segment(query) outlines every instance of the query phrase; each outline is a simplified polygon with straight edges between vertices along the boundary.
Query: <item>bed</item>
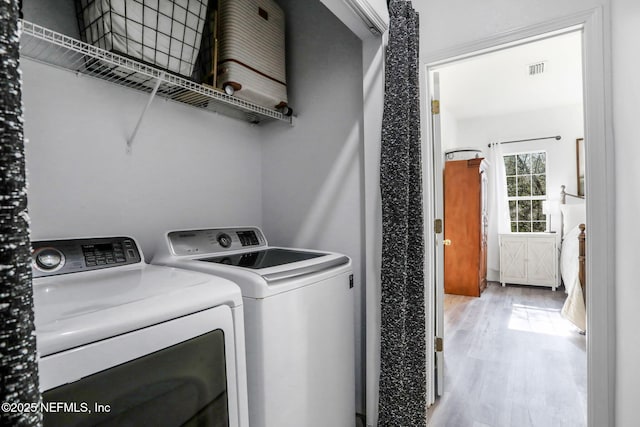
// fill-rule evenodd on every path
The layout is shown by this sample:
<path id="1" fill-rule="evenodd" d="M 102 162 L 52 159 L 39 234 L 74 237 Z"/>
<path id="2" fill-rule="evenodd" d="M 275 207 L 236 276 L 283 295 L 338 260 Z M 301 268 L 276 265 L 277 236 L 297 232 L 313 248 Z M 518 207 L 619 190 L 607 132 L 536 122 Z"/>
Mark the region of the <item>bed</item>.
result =
<path id="1" fill-rule="evenodd" d="M 571 194 L 565 192 L 565 186 L 562 186 L 561 192 L 562 238 L 560 261 L 561 276 L 564 284 L 567 297 L 561 312 L 563 317 L 571 322 L 582 331 L 586 331 L 586 278 L 585 269 L 586 217 L 584 197 Z M 582 199 L 574 203 L 567 204 L 567 197 Z"/>

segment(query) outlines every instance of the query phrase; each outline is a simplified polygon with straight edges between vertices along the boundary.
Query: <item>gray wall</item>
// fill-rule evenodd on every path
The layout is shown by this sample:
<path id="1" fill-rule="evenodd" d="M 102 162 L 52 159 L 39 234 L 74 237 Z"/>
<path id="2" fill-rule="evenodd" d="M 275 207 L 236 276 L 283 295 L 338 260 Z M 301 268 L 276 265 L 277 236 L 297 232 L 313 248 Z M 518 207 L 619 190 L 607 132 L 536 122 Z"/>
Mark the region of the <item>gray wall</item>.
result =
<path id="1" fill-rule="evenodd" d="M 270 243 L 337 251 L 350 255 L 354 264 L 356 301 L 354 308 L 357 326 L 357 409 L 363 412 L 364 347 L 363 294 L 362 152 L 363 78 L 361 41 L 317 0 L 305 1 L 279 0 L 287 16 L 287 61 L 289 100 L 297 116 L 294 128 L 276 122 L 257 126 L 158 99 L 154 101 L 139 132 L 131 154 L 125 153 L 125 145 L 145 104 L 147 95 L 24 60 L 24 99 L 26 111 L 27 161 L 29 181 L 29 201 L 33 239 L 96 235 L 131 234 L 139 239 L 149 260 L 156 240 L 166 229 L 252 224 L 263 226 Z M 73 1 L 24 0 L 25 18 L 77 38 Z"/>
<path id="2" fill-rule="evenodd" d="M 317 248 L 345 253 L 353 259 L 356 297 L 357 362 L 357 410 L 363 411 L 364 354 L 362 348 L 364 344 L 363 322 L 361 314 L 363 301 L 363 207 L 362 122 L 363 118 L 362 73 L 362 42 L 320 3 L 313 1 L 280 0 L 279 4 L 287 11 L 288 77 L 290 103 L 298 117 L 292 130 L 272 127 L 264 133 L 262 189 L 263 195 L 263 226 L 270 242 L 274 244 Z"/>
<path id="3" fill-rule="evenodd" d="M 23 11 L 24 19 L 43 26 L 47 28 L 70 36 L 79 39 L 79 31 L 77 22 L 75 4 L 74 0 L 23 0 Z"/>
<path id="4" fill-rule="evenodd" d="M 26 149 L 29 186 L 29 210 L 32 222 L 32 239 L 129 234 L 139 239 L 147 259 L 151 257 L 156 241 L 167 229 L 245 224 L 261 224 L 261 148 L 258 129 L 245 123 L 156 98 L 145 117 L 130 154 L 126 154 L 126 143 L 148 99 L 148 95 L 25 60 L 22 64 L 24 79 L 25 134 L 29 141 Z"/>

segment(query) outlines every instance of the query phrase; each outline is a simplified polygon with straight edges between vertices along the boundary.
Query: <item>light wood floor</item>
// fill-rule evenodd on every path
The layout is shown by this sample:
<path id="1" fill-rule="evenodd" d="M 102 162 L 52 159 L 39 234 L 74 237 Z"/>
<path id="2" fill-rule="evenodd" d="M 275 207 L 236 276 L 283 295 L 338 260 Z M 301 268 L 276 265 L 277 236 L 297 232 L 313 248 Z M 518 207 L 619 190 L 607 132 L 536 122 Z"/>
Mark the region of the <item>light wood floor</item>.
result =
<path id="1" fill-rule="evenodd" d="M 445 295 L 445 369 L 444 394 L 429 411 L 428 427 L 527 427 L 586 426 L 586 338 L 559 315 L 566 295 L 563 289 L 554 292 L 547 288 L 508 285 L 505 289 L 496 283 L 491 283 L 480 298 Z"/>

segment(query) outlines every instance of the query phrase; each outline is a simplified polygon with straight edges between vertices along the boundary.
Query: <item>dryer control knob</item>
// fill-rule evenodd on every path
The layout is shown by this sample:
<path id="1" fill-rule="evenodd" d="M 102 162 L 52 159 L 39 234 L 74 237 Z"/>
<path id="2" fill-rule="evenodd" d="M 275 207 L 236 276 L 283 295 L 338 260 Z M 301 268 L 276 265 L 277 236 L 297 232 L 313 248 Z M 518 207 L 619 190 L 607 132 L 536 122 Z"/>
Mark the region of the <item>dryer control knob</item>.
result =
<path id="1" fill-rule="evenodd" d="M 217 240 L 220 245 L 225 248 L 229 248 L 232 244 L 232 240 L 230 236 L 229 235 L 225 233 L 221 233 L 221 234 L 217 236 Z"/>
<path id="2" fill-rule="evenodd" d="M 52 271 L 62 267 L 65 260 L 64 256 L 61 251 L 54 248 L 41 248 L 35 255 L 35 259 L 37 267 L 44 271 Z"/>

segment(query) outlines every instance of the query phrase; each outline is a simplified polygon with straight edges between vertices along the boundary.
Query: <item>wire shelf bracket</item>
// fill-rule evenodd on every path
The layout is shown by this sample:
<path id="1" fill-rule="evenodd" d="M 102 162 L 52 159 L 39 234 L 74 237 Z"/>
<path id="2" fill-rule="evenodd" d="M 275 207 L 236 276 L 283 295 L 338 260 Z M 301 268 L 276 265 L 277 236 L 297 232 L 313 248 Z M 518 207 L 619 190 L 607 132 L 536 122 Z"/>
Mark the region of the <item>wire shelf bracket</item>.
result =
<path id="1" fill-rule="evenodd" d="M 143 119 L 155 96 L 244 120 L 254 124 L 272 120 L 282 121 L 293 125 L 293 117 L 287 116 L 280 111 L 255 104 L 227 94 L 210 86 L 203 85 L 127 57 L 99 48 L 25 20 L 21 20 L 22 27 L 20 52 L 22 57 L 76 73 L 86 75 L 112 83 L 131 88 L 151 94 L 149 99 L 127 143 L 127 150 L 130 150 Z"/>
<path id="2" fill-rule="evenodd" d="M 144 117 L 157 93 L 159 87 L 162 82 L 161 78 L 158 78 L 154 87 L 149 97 L 149 99 L 141 114 L 135 127 L 130 137 L 127 141 L 127 152 L 130 153 L 136 136 Z"/>

